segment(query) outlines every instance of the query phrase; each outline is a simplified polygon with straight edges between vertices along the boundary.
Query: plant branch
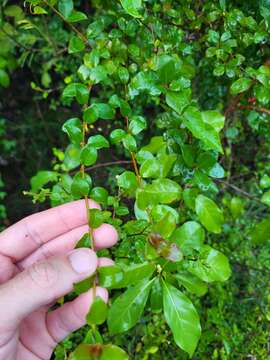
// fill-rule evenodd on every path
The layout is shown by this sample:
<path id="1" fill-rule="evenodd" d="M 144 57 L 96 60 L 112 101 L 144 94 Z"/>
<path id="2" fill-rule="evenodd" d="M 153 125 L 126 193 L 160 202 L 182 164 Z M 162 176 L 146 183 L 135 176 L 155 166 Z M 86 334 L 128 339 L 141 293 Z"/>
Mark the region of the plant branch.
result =
<path id="1" fill-rule="evenodd" d="M 42 0 L 48 7 L 68 25 L 72 30 L 74 32 L 84 41 L 84 43 L 90 46 L 88 42 L 88 40 L 83 33 L 80 32 L 74 25 L 67 21 L 67 19 L 52 5 L 46 0 Z"/>
<path id="2" fill-rule="evenodd" d="M 252 110 L 263 113 L 270 115 L 270 109 L 266 108 L 260 107 L 249 105 L 240 105 L 239 108 L 241 109 L 245 109 Z"/>
<path id="3" fill-rule="evenodd" d="M 120 161 L 115 161 L 102 163 L 96 164 L 90 167 L 85 168 L 85 172 L 91 171 L 96 169 L 109 166 L 122 165 L 128 165 L 132 164 L 132 161 L 128 160 L 118 160 Z M 70 173 L 72 174 L 76 172 L 74 171 Z"/>
<path id="4" fill-rule="evenodd" d="M 228 182 L 220 179 L 216 179 L 216 181 L 225 185 L 225 186 L 230 188 L 241 195 L 250 199 L 261 203 L 260 199 L 254 195 L 251 194 L 234 185 Z"/>

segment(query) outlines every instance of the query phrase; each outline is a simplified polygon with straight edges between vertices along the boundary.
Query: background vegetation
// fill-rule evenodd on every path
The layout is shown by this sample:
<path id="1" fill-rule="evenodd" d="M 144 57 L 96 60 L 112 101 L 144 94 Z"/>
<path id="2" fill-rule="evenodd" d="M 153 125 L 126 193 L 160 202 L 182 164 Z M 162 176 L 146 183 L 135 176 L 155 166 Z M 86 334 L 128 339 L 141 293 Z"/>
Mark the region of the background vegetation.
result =
<path id="1" fill-rule="evenodd" d="M 85 118 L 90 135 L 103 135 L 102 150 L 98 150 L 98 158 L 91 152 L 84 164 L 95 188 L 91 193 L 112 215 L 108 220 L 118 227 L 121 241 L 111 254 L 120 264 L 140 263 L 145 260 L 144 243 L 148 235 L 131 236 L 126 222 L 134 219 L 134 194 L 138 186 L 138 176 L 146 182 L 167 178 L 182 186 L 182 199 L 169 204 L 174 211 L 159 207 L 154 216 L 154 231 L 161 233 L 165 223 L 169 225 L 162 235 L 166 240 L 187 221 L 196 221 L 206 228 L 206 243 L 227 256 L 232 272 L 227 282 L 207 281 L 207 291 L 191 290 L 180 282 L 181 289 L 192 301 L 200 317 L 202 335 L 192 359 L 270 359 L 269 328 L 270 314 L 269 259 L 270 221 L 270 50 L 270 0 L 242 1 L 191 1 L 187 0 L 169 1 L 82 1 L 19 1 L 3 0 L 0 5 L 0 214 L 2 229 L 34 211 L 81 197 L 81 186 L 70 189 L 80 161 L 66 149 L 76 149 L 76 123 L 68 127 L 65 120 L 82 116 L 83 90 L 74 89 L 74 84 L 91 85 L 90 109 Z M 171 332 L 160 309 L 154 311 L 149 301 L 142 317 L 133 328 L 124 334 L 110 335 L 106 323 L 100 329 L 105 343 L 112 342 L 124 348 L 132 359 L 185 359 L 189 356 L 176 346 Z M 88 332 L 88 326 L 61 343 L 55 353 L 55 359 L 65 359 L 85 337 Z M 199 194 L 211 199 L 219 206 L 209 213 L 214 225 L 202 218 L 194 206 L 195 197 Z M 187 246 L 173 236 L 188 265 L 188 256 L 197 256 L 195 244 Z M 217 267 L 218 281 L 229 277 L 228 271 Z M 134 179 L 133 156 L 137 159 L 140 174 Z M 137 209 L 136 230 L 140 225 L 137 218 L 146 219 Z M 145 148 L 153 137 L 158 145 Z M 62 130 L 63 123 L 72 143 Z M 114 129 L 125 130 L 110 136 Z M 121 292 L 113 290 L 112 299 Z M 194 234 L 184 235 L 194 240 Z M 22 194 L 27 190 L 32 197 Z"/>

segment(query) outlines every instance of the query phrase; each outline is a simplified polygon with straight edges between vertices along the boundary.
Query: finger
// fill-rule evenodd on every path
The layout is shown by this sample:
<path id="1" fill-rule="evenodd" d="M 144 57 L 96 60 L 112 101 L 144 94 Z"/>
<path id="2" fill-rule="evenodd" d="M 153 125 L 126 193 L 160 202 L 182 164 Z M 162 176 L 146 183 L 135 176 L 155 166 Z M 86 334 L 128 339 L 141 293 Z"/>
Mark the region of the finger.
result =
<path id="1" fill-rule="evenodd" d="M 62 255 L 72 250 L 76 245 L 78 241 L 88 230 L 88 226 L 84 225 L 75 229 L 48 242 L 43 245 L 38 249 L 21 261 L 18 264 L 21 269 L 25 269 L 33 264 L 38 261 L 46 259 L 50 257 L 58 255 Z M 118 239 L 118 235 L 114 227 L 108 224 L 103 224 L 97 229 L 93 230 L 95 246 L 95 249 L 99 249 L 111 247 L 116 243 Z"/>
<path id="2" fill-rule="evenodd" d="M 8 327 L 16 328 L 22 319 L 41 307 L 70 292 L 73 288 L 73 284 L 78 282 L 92 275 L 96 270 L 98 263 L 96 255 L 92 250 L 86 249 L 77 249 L 64 256 L 51 258 L 46 261 L 39 262 L 22 272 L 0 287 L 0 309 L 5 309 L 5 311 L 1 316 L 1 324 L 3 328 Z"/>
<path id="3" fill-rule="evenodd" d="M 90 306 L 93 301 L 93 290 L 88 291 L 88 292 L 81 295 L 77 298 L 71 302 L 66 303 L 61 307 L 55 310 L 47 315 L 47 328 L 49 333 L 52 337 L 56 343 L 61 341 L 68 335 L 72 332 L 80 328 L 85 325 L 86 321 L 86 316 L 89 310 Z M 96 296 L 100 296 L 106 303 L 108 300 L 108 294 L 107 290 L 103 288 L 97 287 L 96 290 Z"/>
<path id="4" fill-rule="evenodd" d="M 84 200 L 78 200 L 29 216 L 4 231 L 0 234 L 0 254 L 7 256 L 15 261 L 19 261 L 29 255 L 43 244 L 73 229 L 82 225 L 87 224 L 87 215 Z M 99 205 L 93 201 L 89 200 L 89 204 L 90 208 L 99 208 Z"/>

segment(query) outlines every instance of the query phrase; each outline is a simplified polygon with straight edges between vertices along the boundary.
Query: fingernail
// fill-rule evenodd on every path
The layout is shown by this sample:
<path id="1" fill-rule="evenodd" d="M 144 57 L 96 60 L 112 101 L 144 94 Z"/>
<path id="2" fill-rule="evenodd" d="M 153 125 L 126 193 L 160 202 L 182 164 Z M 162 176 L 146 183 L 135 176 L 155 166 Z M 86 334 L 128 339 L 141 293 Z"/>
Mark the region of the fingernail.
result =
<path id="1" fill-rule="evenodd" d="M 79 274 L 86 273 L 94 273 L 95 270 L 97 266 L 97 260 L 96 256 L 91 250 L 83 249 L 79 249 L 71 252 L 69 256 L 69 260 L 73 270 Z"/>

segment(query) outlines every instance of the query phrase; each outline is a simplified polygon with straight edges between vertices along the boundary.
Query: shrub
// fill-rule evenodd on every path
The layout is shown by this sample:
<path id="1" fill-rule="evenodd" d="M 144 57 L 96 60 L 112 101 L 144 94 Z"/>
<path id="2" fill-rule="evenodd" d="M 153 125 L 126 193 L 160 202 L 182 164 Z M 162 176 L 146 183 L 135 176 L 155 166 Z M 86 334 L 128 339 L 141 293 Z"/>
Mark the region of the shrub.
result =
<path id="1" fill-rule="evenodd" d="M 4 60 L 14 51 L 21 51 L 19 65 L 28 64 L 39 78 L 31 86 L 55 110 L 69 108 L 70 118 L 66 119 L 61 128 L 69 140 L 65 149 L 54 149 L 54 158 L 51 169 L 41 170 L 31 179 L 30 194 L 37 203 L 49 199 L 53 206 L 77 199 L 90 197 L 101 204 L 103 210 L 89 210 L 89 231 L 76 245 L 94 248 L 93 230 L 106 220 L 117 227 L 120 237 L 119 245 L 110 252 L 98 252 L 102 255 L 112 255 L 117 265 L 99 269 L 98 274 L 74 287 L 77 295 L 98 283 L 111 290 L 111 302 L 109 308 L 97 297 L 87 316 L 88 327 L 57 348 L 56 358 L 62 359 L 67 352 L 72 360 L 82 359 L 90 352 L 101 358 L 127 359 L 128 354 L 133 358 L 174 359 L 188 356 L 200 359 L 239 358 L 255 353 L 258 358 L 267 358 L 265 321 L 269 320 L 269 296 L 257 287 L 260 282 L 265 290 L 264 278 L 270 270 L 267 248 L 270 237 L 269 110 L 270 92 L 269 29 L 270 15 L 268 0 L 235 5 L 233 1 L 156 1 L 124 0 L 111 2 L 95 0 L 90 6 L 70 0 L 27 0 L 27 9 L 32 15 L 25 15 L 17 5 L 4 7 L 5 20 L 2 35 L 13 39 L 13 47 L 3 55 Z M 244 346 L 250 339 L 245 334 L 247 326 L 251 335 L 259 321 L 258 336 L 252 346 Z M 4 62 L 1 86 L 8 86 L 9 70 Z M 249 306 L 249 294 L 257 305 L 252 315 Z M 235 321 L 241 310 L 250 320 Z M 233 267 L 232 279 L 226 284 L 232 274 L 227 255 Z M 242 291 L 247 297 L 238 299 Z M 195 351 L 200 338 L 200 347 Z"/>

